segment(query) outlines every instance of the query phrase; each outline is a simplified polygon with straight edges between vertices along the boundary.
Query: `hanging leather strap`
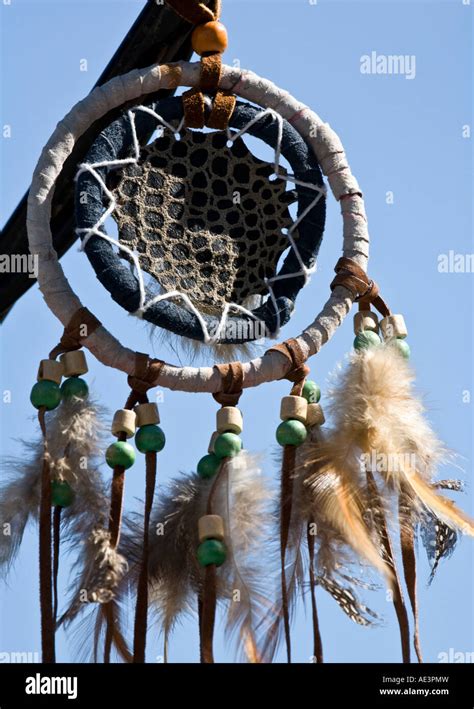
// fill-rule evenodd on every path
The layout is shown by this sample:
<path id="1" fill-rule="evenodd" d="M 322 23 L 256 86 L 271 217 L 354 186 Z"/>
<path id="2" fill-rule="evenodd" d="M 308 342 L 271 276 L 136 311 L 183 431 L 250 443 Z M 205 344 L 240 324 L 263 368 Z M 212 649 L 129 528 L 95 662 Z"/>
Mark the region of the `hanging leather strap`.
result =
<path id="1" fill-rule="evenodd" d="M 315 545 L 315 535 L 312 533 L 311 526 L 315 522 L 311 519 L 307 526 L 307 540 L 309 560 L 309 576 L 312 614 L 313 636 L 313 653 L 317 663 L 319 664 L 323 663 L 323 653 L 322 640 L 319 625 L 319 619 L 318 615 L 315 590 L 316 588 L 316 583 L 314 571 Z"/>
<path id="2" fill-rule="evenodd" d="M 41 407 L 38 412 L 38 417 L 43 437 L 43 460 L 42 464 L 39 521 L 39 575 L 40 597 L 41 627 L 42 659 L 43 663 L 55 663 L 55 631 L 53 607 L 52 572 L 51 487 L 50 459 L 47 442 L 47 436 L 45 420 L 45 408 Z"/>
<path id="3" fill-rule="evenodd" d="M 187 128 L 201 129 L 206 125 L 211 128 L 218 130 L 223 130 L 227 128 L 236 104 L 236 97 L 229 92 L 219 90 L 219 84 L 221 76 L 222 61 L 220 52 L 211 52 L 201 57 L 201 69 L 199 83 L 196 87 L 184 92 L 182 97 L 185 123 Z M 202 3 L 190 0 L 168 0 L 168 4 L 183 18 L 195 26 L 218 20 L 221 12 L 221 0 L 214 0 L 209 7 Z M 210 94 L 212 98 L 212 107 L 206 121 L 206 110 L 204 94 Z"/>
<path id="4" fill-rule="evenodd" d="M 423 662 L 420 639 L 419 628 L 419 614 L 417 594 L 416 554 L 415 553 L 415 538 L 413 520 L 407 519 L 406 508 L 404 501 L 405 495 L 402 489 L 399 499 L 399 513 L 400 535 L 402 561 L 404 570 L 405 581 L 412 610 L 414 621 L 414 646 L 419 664 Z"/>
<path id="5" fill-rule="evenodd" d="M 50 353 L 49 358 L 56 359 L 59 354 L 80 349 L 82 345 L 82 341 L 89 337 L 101 324 L 99 320 L 85 307 L 80 307 L 74 314 L 65 329 L 59 343 Z"/>
<path id="6" fill-rule="evenodd" d="M 370 303 L 385 317 L 390 315 L 390 310 L 385 302 L 379 294 L 379 288 L 376 282 L 369 278 L 363 269 L 354 260 L 342 256 L 338 261 L 334 269 L 337 275 L 330 284 L 331 291 L 337 286 L 341 286 L 349 290 L 352 295 L 354 300 L 362 304 L 362 309 L 369 309 Z"/>
<path id="7" fill-rule="evenodd" d="M 145 663 L 145 658 L 148 608 L 148 574 L 149 552 L 149 533 L 150 519 L 156 484 L 157 455 L 154 451 L 146 452 L 146 483 L 145 500 L 144 521 L 143 544 L 141 566 L 137 590 L 137 597 L 135 613 L 134 638 L 134 652 L 133 663 Z"/>
<path id="8" fill-rule="evenodd" d="M 291 663 L 292 652 L 291 647 L 290 619 L 288 593 L 286 578 L 286 556 L 292 513 L 296 450 L 295 446 L 288 445 L 284 447 L 281 476 L 280 491 L 280 550 L 281 572 L 281 589 L 282 609 L 287 656 L 287 662 Z M 309 372 L 309 368 L 306 364 L 306 358 L 301 347 L 296 339 L 292 338 L 273 347 L 269 351 L 277 351 L 288 359 L 288 368 L 283 378 L 287 379 L 294 384 L 290 395 L 301 396 L 306 377 Z"/>
<path id="9" fill-rule="evenodd" d="M 200 24 L 216 20 L 220 16 L 221 6 L 220 0 L 215 0 L 207 6 L 203 3 L 195 0 L 166 0 L 168 5 L 182 18 L 194 25 Z"/>
<path id="10" fill-rule="evenodd" d="M 200 654 L 201 662 L 208 664 L 214 662 L 213 649 L 213 642 L 216 612 L 217 592 L 217 570 L 215 565 L 210 565 L 205 568 L 202 592 L 198 600 L 200 641 Z M 221 406 L 237 406 L 243 389 L 243 368 L 241 363 L 237 361 L 231 363 L 214 365 L 214 369 L 221 375 L 221 390 L 212 396 Z M 229 459 L 223 459 L 212 485 L 208 499 L 206 514 L 213 515 L 213 504 L 215 496 Z"/>
<path id="11" fill-rule="evenodd" d="M 205 664 L 214 664 L 213 643 L 216 613 L 217 591 L 217 567 L 212 564 L 205 567 L 202 593 L 198 601 L 199 612 L 200 652 L 201 662 Z M 221 465 L 214 479 L 208 498 L 206 510 L 206 515 L 212 515 L 215 496 L 223 476 L 226 474 L 226 468 L 229 459 L 227 458 L 222 460 Z"/>
<path id="12" fill-rule="evenodd" d="M 137 601 L 135 617 L 134 648 L 134 662 L 144 662 L 145 655 L 147 620 L 148 592 L 148 566 L 149 522 L 155 487 L 156 475 L 156 453 L 146 456 L 146 484 L 144 522 L 144 534 L 141 567 L 137 592 Z M 131 409 L 138 403 L 144 403 L 148 400 L 147 391 L 155 385 L 164 364 L 161 360 L 151 359 L 145 353 L 135 352 L 135 359 L 134 374 L 128 377 L 128 383 L 131 389 L 124 408 Z M 119 544 L 124 493 L 125 477 L 125 469 L 121 466 L 116 466 L 113 471 L 109 520 L 109 529 L 112 547 L 116 548 Z M 115 623 L 111 607 L 107 616 L 107 626 L 104 661 L 110 661 L 110 654 L 113 632 L 112 624 Z M 118 440 L 126 440 L 125 434 L 119 434 Z"/>
<path id="13" fill-rule="evenodd" d="M 399 626 L 401 640 L 402 656 L 403 663 L 410 663 L 410 633 L 408 616 L 403 596 L 402 588 L 395 561 L 392 544 L 389 534 L 381 499 L 375 479 L 371 471 L 366 471 L 368 493 L 371 504 L 376 506 L 378 522 L 377 528 L 384 553 L 386 561 L 390 566 L 394 576 L 393 598 L 393 602 Z"/>
<path id="14" fill-rule="evenodd" d="M 61 514 L 62 507 L 58 505 L 54 507 L 53 518 L 53 616 L 54 628 L 56 626 L 58 607 L 58 579 L 59 569 L 60 547 Z"/>

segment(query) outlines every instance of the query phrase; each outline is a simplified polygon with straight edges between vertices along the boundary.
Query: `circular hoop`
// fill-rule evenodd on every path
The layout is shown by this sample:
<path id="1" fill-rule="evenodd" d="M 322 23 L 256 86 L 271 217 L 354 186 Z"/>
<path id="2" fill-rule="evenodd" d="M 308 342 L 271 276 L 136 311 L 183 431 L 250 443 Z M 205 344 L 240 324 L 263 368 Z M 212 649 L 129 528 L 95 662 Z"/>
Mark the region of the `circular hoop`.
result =
<path id="1" fill-rule="evenodd" d="M 65 276 L 52 244 L 50 221 L 55 182 L 79 137 L 96 121 L 111 110 L 161 89 L 174 89 L 180 86 L 197 86 L 200 74 L 200 63 L 179 62 L 171 65 L 154 66 L 117 77 L 97 88 L 75 106 L 57 127 L 42 153 L 34 172 L 28 199 L 27 227 L 30 251 L 39 257 L 38 283 L 48 306 L 65 327 L 82 304 Z M 356 261 L 362 269 L 367 270 L 369 238 L 362 195 L 357 182 L 351 173 L 339 138 L 315 113 L 270 82 L 252 73 L 223 65 L 219 88 L 231 91 L 247 100 L 276 111 L 295 128 L 312 148 L 336 198 L 340 202 L 343 216 L 343 255 Z M 316 353 L 333 334 L 351 308 L 354 296 L 345 288 L 339 285 L 333 291 L 322 311 L 297 339 L 304 353 L 308 357 Z M 199 392 L 217 392 L 221 385 L 220 374 L 211 367 L 195 368 L 164 365 L 159 376 L 159 385 L 172 389 Z M 102 326 L 84 340 L 84 345 L 103 363 L 130 374 L 135 370 L 135 352 L 125 347 Z M 249 387 L 283 378 L 287 365 L 286 359 L 279 352 L 270 351 L 263 357 L 243 364 L 243 387 Z"/>
<path id="2" fill-rule="evenodd" d="M 306 282 L 306 273 L 313 269 L 322 239 L 325 219 L 325 203 L 323 179 L 315 156 L 298 132 L 287 122 L 248 104 L 237 103 L 228 127 L 241 131 L 247 128 L 249 134 L 263 141 L 275 150 L 277 146 L 292 168 L 298 197 L 298 251 L 289 240 L 290 249 L 279 272 L 269 283 L 269 297 L 265 304 L 255 309 L 248 315 L 227 315 L 224 328 L 221 318 L 203 313 L 195 313 L 177 303 L 162 298 L 142 310 L 140 317 L 175 334 L 197 340 L 211 341 L 209 333 L 223 333 L 217 338 L 219 344 L 240 344 L 262 337 L 262 327 L 252 327 L 252 320 L 263 323 L 268 336 L 273 337 L 290 318 L 298 292 Z M 88 234 L 84 249 L 99 280 L 116 302 L 132 314 L 139 313 L 141 296 L 140 282 L 115 251 L 110 241 L 96 234 L 94 228 L 105 211 L 104 193 L 96 174 L 105 185 L 108 173 L 117 166 L 117 161 L 129 159 L 134 147 L 138 126 L 141 134 L 147 134 L 156 127 L 156 119 L 146 109 L 158 114 L 168 125 L 183 118 L 183 105 L 181 97 L 168 97 L 152 104 L 135 116 L 133 108 L 102 131 L 87 153 L 84 163 L 104 166 L 95 169 L 93 174 L 88 170 L 81 168 L 76 185 L 76 228 L 80 235 Z"/>

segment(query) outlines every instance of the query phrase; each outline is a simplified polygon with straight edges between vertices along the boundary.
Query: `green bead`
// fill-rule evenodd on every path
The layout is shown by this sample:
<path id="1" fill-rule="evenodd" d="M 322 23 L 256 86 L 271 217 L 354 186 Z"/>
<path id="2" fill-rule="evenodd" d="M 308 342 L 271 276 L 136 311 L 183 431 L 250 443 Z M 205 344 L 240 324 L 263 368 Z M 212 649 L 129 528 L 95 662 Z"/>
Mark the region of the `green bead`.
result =
<path id="1" fill-rule="evenodd" d="M 134 464 L 136 455 L 133 447 L 125 441 L 116 441 L 107 448 L 106 455 L 106 462 L 111 468 L 120 467 L 127 469 L 129 468 Z"/>
<path id="2" fill-rule="evenodd" d="M 307 435 L 307 431 L 305 425 L 301 422 L 295 419 L 290 419 L 283 422 L 278 426 L 276 433 L 276 438 L 279 444 L 282 446 L 290 445 L 297 446 L 301 445 L 306 439 Z"/>
<path id="3" fill-rule="evenodd" d="M 381 340 L 378 334 L 372 331 L 367 330 L 360 333 L 356 336 L 354 340 L 353 345 L 356 350 L 362 350 L 367 349 L 381 345 Z"/>
<path id="4" fill-rule="evenodd" d="M 390 341 L 390 346 L 394 347 L 403 358 L 409 359 L 411 351 L 409 346 L 406 340 L 397 338 Z"/>
<path id="5" fill-rule="evenodd" d="M 38 409 L 45 407 L 48 411 L 56 408 L 59 404 L 61 400 L 61 391 L 58 384 L 49 380 L 39 380 L 33 387 L 30 396 L 30 400 L 34 407 Z"/>
<path id="6" fill-rule="evenodd" d="M 75 494 L 68 482 L 64 481 L 60 481 L 56 480 L 51 482 L 51 501 L 53 506 L 66 507 L 70 506 L 74 502 Z"/>
<path id="7" fill-rule="evenodd" d="M 302 396 L 306 399 L 308 403 L 319 403 L 321 396 L 321 391 L 319 385 L 315 382 L 311 380 L 307 380 L 304 385 L 302 393 Z"/>
<path id="8" fill-rule="evenodd" d="M 63 399 L 70 399 L 74 398 L 85 399 L 88 395 L 89 390 L 87 384 L 85 380 L 79 377 L 70 377 L 63 382 L 61 386 L 61 392 Z"/>
<path id="9" fill-rule="evenodd" d="M 214 442 L 214 452 L 218 459 L 235 456 L 242 450 L 242 442 L 239 436 L 230 432 L 226 432 L 219 435 Z"/>
<path id="10" fill-rule="evenodd" d="M 160 452 L 164 448 L 166 440 L 165 435 L 161 428 L 154 424 L 150 424 L 140 427 L 138 430 L 135 437 L 135 442 L 136 446 L 141 453 L 152 452 L 150 451 Z"/>
<path id="11" fill-rule="evenodd" d="M 199 565 L 203 567 L 211 565 L 221 566 L 226 561 L 227 553 L 224 543 L 218 540 L 213 539 L 209 539 L 202 542 L 199 546 L 197 552 L 197 557 Z"/>
<path id="12" fill-rule="evenodd" d="M 221 462 L 217 456 L 213 453 L 207 455 L 200 459 L 197 466 L 197 473 L 204 479 L 209 479 L 213 477 L 217 472 L 221 464 Z"/>

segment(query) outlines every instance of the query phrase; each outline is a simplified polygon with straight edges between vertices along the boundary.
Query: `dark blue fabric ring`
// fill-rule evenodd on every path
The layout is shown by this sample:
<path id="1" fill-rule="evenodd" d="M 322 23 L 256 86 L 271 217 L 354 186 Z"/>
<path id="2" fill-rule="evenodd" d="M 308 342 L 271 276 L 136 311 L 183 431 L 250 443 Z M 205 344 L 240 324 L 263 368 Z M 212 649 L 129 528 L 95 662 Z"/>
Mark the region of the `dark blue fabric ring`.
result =
<path id="1" fill-rule="evenodd" d="M 115 301 L 132 314 L 139 308 L 140 293 L 137 279 L 106 239 L 93 235 L 88 239 L 85 250 L 99 280 Z M 254 316 L 265 323 L 266 334 L 271 336 L 290 319 L 297 294 L 304 284 L 304 276 L 294 276 L 275 281 L 272 285 L 275 301 L 269 297 L 265 304 L 252 311 Z M 89 164 L 127 158 L 132 153 L 133 139 L 129 116 L 125 113 L 104 129 L 88 151 L 84 163 Z M 319 166 L 312 151 L 297 131 L 288 122 L 283 121 L 281 152 L 288 161 L 296 178 L 301 181 L 323 187 L 323 180 Z M 146 309 L 142 316 L 145 320 L 179 335 L 204 341 L 203 329 L 196 315 L 184 307 L 168 300 L 162 300 Z M 104 212 L 102 189 L 96 179 L 85 170 L 78 177 L 76 187 L 76 229 L 88 229 L 94 226 Z M 324 228 L 326 203 L 323 194 L 316 205 L 307 213 L 299 224 L 298 252 L 306 268 L 313 267 L 321 243 Z M 218 339 L 221 344 L 239 344 L 262 336 L 261 330 L 251 327 L 252 318 L 244 315 L 233 315 L 229 313 L 226 327 Z M 246 131 L 274 148 L 278 139 L 278 126 L 276 118 L 267 114 Z M 183 106 L 181 97 L 169 97 L 149 105 L 168 123 L 183 118 Z M 238 130 L 243 129 L 262 110 L 238 101 L 228 127 Z M 153 132 L 157 124 L 156 119 L 142 111 L 135 111 L 136 132 L 139 139 Z M 317 193 L 309 188 L 296 186 L 298 198 L 298 215 L 302 214 L 314 200 Z M 279 272 L 279 276 L 299 271 L 301 267 L 294 250 L 290 249 Z M 219 323 L 219 317 L 202 314 L 211 337 L 216 334 Z M 105 182 L 112 167 L 104 167 L 96 170 Z"/>

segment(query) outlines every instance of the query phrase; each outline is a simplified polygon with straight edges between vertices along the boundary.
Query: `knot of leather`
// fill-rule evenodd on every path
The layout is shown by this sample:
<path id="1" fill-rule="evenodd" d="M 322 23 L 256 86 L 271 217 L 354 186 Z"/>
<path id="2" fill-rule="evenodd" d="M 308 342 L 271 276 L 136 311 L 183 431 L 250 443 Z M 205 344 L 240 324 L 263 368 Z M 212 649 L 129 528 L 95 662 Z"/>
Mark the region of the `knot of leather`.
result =
<path id="1" fill-rule="evenodd" d="M 218 19 L 220 14 L 220 0 L 215 0 L 212 4 L 216 8 L 215 11 L 201 2 L 186 0 L 167 0 L 167 4 L 182 18 L 194 25 L 205 23 Z"/>
<path id="2" fill-rule="evenodd" d="M 355 301 L 358 301 L 362 309 L 369 309 L 372 303 L 382 315 L 386 316 L 390 314 L 390 310 L 380 295 L 380 290 L 378 284 L 368 276 L 364 270 L 354 261 L 345 257 L 341 257 L 338 261 L 334 269 L 337 275 L 333 280 L 330 285 L 331 290 L 338 286 L 342 286 L 350 291 Z"/>
<path id="3" fill-rule="evenodd" d="M 205 125 L 217 130 L 224 130 L 228 124 L 236 105 L 236 97 L 226 92 L 218 90 L 222 67 L 222 61 L 221 54 L 215 53 L 201 58 L 200 80 L 198 86 L 184 93 L 182 98 L 186 128 L 202 129 Z M 206 115 L 204 93 L 215 93 L 211 110 L 206 121 Z"/>
<path id="4" fill-rule="evenodd" d="M 218 371 L 221 377 L 221 390 L 213 394 L 213 398 L 222 406 L 235 406 L 237 405 L 243 390 L 243 368 L 241 363 L 237 361 L 231 363 L 214 365 L 214 369 Z"/>
<path id="5" fill-rule="evenodd" d="M 81 307 L 74 314 L 65 328 L 59 343 L 50 353 L 49 358 L 56 359 L 58 355 L 67 352 L 77 350 L 81 348 L 81 342 L 91 335 L 101 324 L 99 320 L 85 307 Z"/>
<path id="6" fill-rule="evenodd" d="M 162 360 L 152 359 L 146 354 L 137 352 L 135 355 L 135 366 L 133 375 L 129 375 L 127 380 L 129 385 L 132 390 L 131 398 L 133 394 L 138 401 L 141 397 L 146 400 L 146 395 L 149 389 L 155 386 L 160 374 L 162 368 L 165 363 Z"/>
<path id="7" fill-rule="evenodd" d="M 309 367 L 306 364 L 306 358 L 297 340 L 293 338 L 276 345 L 268 350 L 267 352 L 276 351 L 285 356 L 289 363 L 289 367 L 283 378 L 288 380 L 294 384 L 291 394 L 295 395 L 299 395 L 305 380 L 310 371 Z"/>

